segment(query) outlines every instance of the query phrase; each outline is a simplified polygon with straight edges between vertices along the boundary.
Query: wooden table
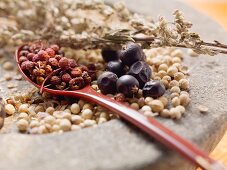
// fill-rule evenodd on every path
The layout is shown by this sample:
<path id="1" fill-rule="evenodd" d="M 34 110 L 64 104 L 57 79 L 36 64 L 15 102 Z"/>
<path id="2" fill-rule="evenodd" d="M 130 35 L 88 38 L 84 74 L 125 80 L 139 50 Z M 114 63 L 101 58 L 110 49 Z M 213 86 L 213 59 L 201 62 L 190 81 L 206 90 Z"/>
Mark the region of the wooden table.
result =
<path id="1" fill-rule="evenodd" d="M 223 26 L 227 31 L 227 0 L 186 0 L 187 3 L 198 10 L 208 15 L 218 22 L 221 26 Z M 225 164 L 226 166 L 227 164 L 227 131 L 226 133 L 220 142 L 215 149 L 211 154 L 211 156 L 215 159 L 219 160 Z"/>

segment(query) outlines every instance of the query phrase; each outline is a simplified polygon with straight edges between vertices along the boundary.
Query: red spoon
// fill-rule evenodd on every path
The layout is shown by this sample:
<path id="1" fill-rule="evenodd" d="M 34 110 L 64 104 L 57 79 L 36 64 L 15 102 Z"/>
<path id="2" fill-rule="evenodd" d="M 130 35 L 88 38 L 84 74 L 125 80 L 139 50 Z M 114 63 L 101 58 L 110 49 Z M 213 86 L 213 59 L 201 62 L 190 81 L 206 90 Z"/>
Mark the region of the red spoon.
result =
<path id="1" fill-rule="evenodd" d="M 101 106 L 106 108 L 137 127 L 165 145 L 172 149 L 176 151 L 196 165 L 204 169 L 215 170 L 224 170 L 225 168 L 218 162 L 210 158 L 208 155 L 193 144 L 186 140 L 181 137 L 161 124 L 152 117 L 147 118 L 137 111 L 131 108 L 104 95 L 93 90 L 90 85 L 88 85 L 82 89 L 73 91 L 53 90 L 54 89 L 45 88 L 41 89 L 44 91 L 56 95 L 69 96 L 71 97 L 82 98 L 91 102 L 93 102 Z M 38 88 L 40 88 L 40 86 L 30 80 L 22 70 L 19 64 L 19 53 L 24 46 L 20 46 L 16 52 L 15 56 L 18 67 L 21 73 L 25 79 Z"/>

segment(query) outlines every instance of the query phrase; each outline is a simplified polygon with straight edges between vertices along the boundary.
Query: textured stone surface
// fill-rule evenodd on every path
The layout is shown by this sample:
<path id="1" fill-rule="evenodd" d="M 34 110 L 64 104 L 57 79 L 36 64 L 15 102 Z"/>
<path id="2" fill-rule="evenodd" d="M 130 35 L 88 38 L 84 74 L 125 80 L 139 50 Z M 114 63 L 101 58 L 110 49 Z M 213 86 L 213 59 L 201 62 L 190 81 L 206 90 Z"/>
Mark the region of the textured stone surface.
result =
<path id="1" fill-rule="evenodd" d="M 146 170 L 157 169 L 162 170 L 166 169 L 171 170 L 188 170 L 194 168 L 179 156 L 173 152 L 167 149 L 137 129 L 132 127 L 123 121 L 114 120 L 94 128 L 90 128 L 75 132 L 71 132 L 60 135 L 41 135 L 31 136 L 13 133 L 7 134 L 1 134 L 0 141 L 0 169 L 15 170 L 43 170 L 41 169 L 56 170 L 64 169 L 71 170 L 127 170 Z M 200 147 L 209 152 L 212 150 L 222 136 L 227 124 L 227 107 L 225 103 L 227 100 L 227 56 L 220 55 L 215 57 L 202 56 L 197 58 L 193 58 L 187 57 L 185 62 L 189 67 L 191 71 L 190 81 L 191 83 L 191 92 L 192 102 L 188 108 L 184 118 L 178 121 L 163 119 L 159 118 L 158 120 L 177 133 L 198 144 Z M 227 39 L 226 33 L 215 23 L 207 17 L 178 2 L 162 0 L 126 0 L 127 6 L 131 9 L 138 12 L 153 16 L 162 15 L 169 17 L 173 10 L 177 8 L 184 11 L 186 18 L 190 20 L 195 24 L 194 28 L 201 34 L 204 39 L 209 40 L 216 39 L 226 43 Z M 209 113 L 205 115 L 200 114 L 196 107 L 199 104 L 209 107 Z M 6 83 L 0 83 L 0 94 L 7 95 Z M 22 82 L 21 89 L 26 89 L 29 85 L 23 86 L 27 83 Z M 1 77 L 4 73 L 0 67 L 0 71 Z"/>

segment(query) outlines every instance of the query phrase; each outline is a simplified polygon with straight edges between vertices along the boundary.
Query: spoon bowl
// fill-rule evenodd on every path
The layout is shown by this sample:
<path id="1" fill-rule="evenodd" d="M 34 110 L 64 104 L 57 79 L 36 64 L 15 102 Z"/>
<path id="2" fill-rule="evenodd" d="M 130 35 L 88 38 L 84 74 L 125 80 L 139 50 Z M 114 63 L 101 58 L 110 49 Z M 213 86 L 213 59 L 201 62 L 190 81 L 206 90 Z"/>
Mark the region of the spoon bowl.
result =
<path id="1" fill-rule="evenodd" d="M 19 54 L 22 49 L 24 45 L 16 49 L 15 57 L 17 64 L 18 68 L 25 80 L 29 82 L 36 87 L 40 89 L 41 87 L 43 92 L 44 91 L 54 95 L 59 95 L 84 99 L 97 104 L 111 111 L 116 114 L 121 118 L 129 122 L 160 142 L 171 149 L 176 151 L 190 161 L 200 167 L 206 169 L 215 169 L 217 170 L 222 169 L 226 169 L 220 163 L 210 158 L 207 153 L 202 151 L 195 145 L 184 139 L 157 121 L 152 117 L 145 117 L 139 112 L 127 106 L 126 105 L 111 98 L 95 91 L 90 85 L 88 85 L 81 89 L 73 91 L 59 90 L 52 89 L 40 86 L 32 81 L 23 71 L 19 63 Z"/>

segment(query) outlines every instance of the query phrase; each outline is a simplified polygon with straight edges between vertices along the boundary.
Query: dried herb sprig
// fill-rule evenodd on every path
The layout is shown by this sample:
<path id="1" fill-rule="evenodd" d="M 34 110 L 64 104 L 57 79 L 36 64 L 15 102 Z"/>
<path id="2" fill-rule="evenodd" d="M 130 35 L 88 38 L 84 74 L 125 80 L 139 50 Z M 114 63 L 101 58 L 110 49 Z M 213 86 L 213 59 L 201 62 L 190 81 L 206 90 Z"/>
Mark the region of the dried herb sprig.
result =
<path id="1" fill-rule="evenodd" d="M 59 1 L 51 0 L 47 1 L 41 0 L 29 0 L 25 2 L 14 0 L 2 0 L 0 3 L 0 17 L 8 17 L 9 19 L 6 24 L 2 24 L 0 27 L 0 46 L 8 45 L 12 46 L 18 43 L 32 41 L 40 39 L 47 40 L 52 43 L 57 43 L 64 47 L 70 47 L 76 49 L 118 48 L 121 48 L 127 41 L 133 41 L 141 44 L 143 48 L 167 47 L 180 47 L 193 49 L 196 53 L 201 54 L 215 55 L 219 53 L 227 54 L 227 46 L 217 41 L 211 42 L 204 42 L 197 33 L 191 32 L 190 31 L 192 24 L 184 19 L 184 17 L 181 11 L 177 10 L 173 13 L 174 19 L 172 22 L 167 22 L 164 17 L 160 17 L 158 21 L 155 22 L 151 19 L 145 18 L 144 16 L 132 13 L 127 9 L 123 3 L 117 3 L 112 7 L 108 5 L 104 4 L 102 0 L 71 1 L 73 0 Z"/>

